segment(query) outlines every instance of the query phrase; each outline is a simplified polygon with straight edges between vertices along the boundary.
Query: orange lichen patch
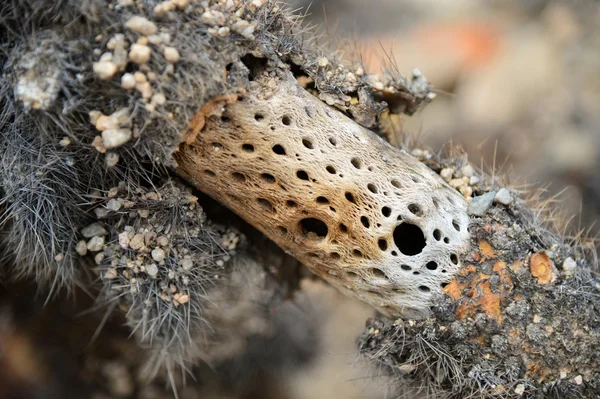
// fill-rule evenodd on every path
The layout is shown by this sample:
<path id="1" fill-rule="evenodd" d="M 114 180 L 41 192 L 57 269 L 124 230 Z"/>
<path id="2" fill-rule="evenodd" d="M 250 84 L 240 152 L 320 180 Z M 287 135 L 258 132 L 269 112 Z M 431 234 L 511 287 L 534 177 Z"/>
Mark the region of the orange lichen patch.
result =
<path id="1" fill-rule="evenodd" d="M 203 105 L 197 113 L 193 116 L 183 134 L 183 141 L 187 144 L 191 144 L 195 141 L 198 134 L 203 128 L 206 122 L 206 118 L 212 115 L 220 115 L 225 105 L 237 101 L 238 96 L 235 94 L 225 96 L 216 98 Z"/>
<path id="2" fill-rule="evenodd" d="M 532 255 L 530 261 L 530 270 L 532 275 L 537 278 L 538 282 L 543 285 L 551 283 L 555 279 L 554 270 L 554 266 L 552 262 L 546 253 L 540 252 Z"/>
<path id="3" fill-rule="evenodd" d="M 463 319 L 467 317 L 474 317 L 475 314 L 481 312 L 501 323 L 503 319 L 501 307 L 501 301 L 513 291 L 513 284 L 510 278 L 509 271 L 505 262 L 499 261 L 494 264 L 493 268 L 493 272 L 498 275 L 502 284 L 492 290 L 490 282 L 491 275 L 478 272 L 474 265 L 469 265 L 461 270 L 458 274 L 459 278 L 456 278 L 452 281 L 444 288 L 443 292 L 459 303 L 456 311 L 456 315 L 459 319 Z M 461 277 L 467 280 L 461 283 Z"/>
<path id="4" fill-rule="evenodd" d="M 492 246 L 486 241 L 481 240 L 478 245 L 481 255 L 485 258 L 494 258 L 495 254 Z"/>
<path id="5" fill-rule="evenodd" d="M 462 295 L 462 289 L 464 288 L 456 279 L 451 282 L 444 288 L 443 293 L 446 294 L 450 295 L 454 300 L 458 300 Z"/>
<path id="6" fill-rule="evenodd" d="M 495 263 L 493 267 L 493 271 L 498 273 L 502 273 L 506 268 L 506 262 L 500 261 L 496 263 Z"/>
<path id="7" fill-rule="evenodd" d="M 517 260 L 511 265 L 511 270 L 515 272 L 518 272 L 516 271 L 520 270 L 522 263 L 521 265 L 521 261 Z"/>

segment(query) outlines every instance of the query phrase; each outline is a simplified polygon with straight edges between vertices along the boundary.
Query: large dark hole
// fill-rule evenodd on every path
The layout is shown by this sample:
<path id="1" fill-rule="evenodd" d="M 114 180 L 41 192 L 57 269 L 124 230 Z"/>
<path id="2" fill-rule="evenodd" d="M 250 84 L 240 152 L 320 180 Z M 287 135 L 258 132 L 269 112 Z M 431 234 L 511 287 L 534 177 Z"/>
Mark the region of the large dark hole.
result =
<path id="1" fill-rule="evenodd" d="M 278 144 L 277 144 L 272 147 L 272 151 L 276 154 L 281 155 L 285 155 L 286 153 L 284 147 Z"/>
<path id="2" fill-rule="evenodd" d="M 296 174 L 297 177 L 302 180 L 309 180 L 309 176 L 308 176 L 307 172 L 306 172 L 302 170 L 298 170 Z"/>
<path id="3" fill-rule="evenodd" d="M 364 216 L 363 216 L 360 218 L 361 222 L 365 228 L 369 228 L 370 226 L 370 222 L 368 218 Z"/>
<path id="4" fill-rule="evenodd" d="M 418 254 L 422 251 L 426 244 L 424 235 L 421 229 L 416 225 L 408 223 L 402 223 L 395 228 L 393 234 L 394 243 L 403 254 L 411 256 Z"/>
<path id="5" fill-rule="evenodd" d="M 302 234 L 308 238 L 313 239 L 322 239 L 326 237 L 328 233 L 328 228 L 326 224 L 322 221 L 318 219 L 314 218 L 305 218 L 300 221 L 300 225 Z"/>

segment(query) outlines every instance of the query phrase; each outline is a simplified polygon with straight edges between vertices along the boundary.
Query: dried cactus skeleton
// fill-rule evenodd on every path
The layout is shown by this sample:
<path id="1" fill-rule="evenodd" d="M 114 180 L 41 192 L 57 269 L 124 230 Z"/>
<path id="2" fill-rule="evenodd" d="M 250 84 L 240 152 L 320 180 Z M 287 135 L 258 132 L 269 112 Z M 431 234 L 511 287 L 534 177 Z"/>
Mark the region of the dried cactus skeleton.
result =
<path id="1" fill-rule="evenodd" d="M 176 363 L 185 368 L 203 359 L 226 363 L 248 335 L 270 334 L 265 327 L 228 335 L 242 322 L 219 312 L 224 302 L 237 317 L 248 309 L 260 320 L 266 320 L 267 308 L 279 305 L 283 289 L 264 289 L 274 266 L 241 261 L 246 255 L 236 249 L 240 236 L 207 220 L 196 196 L 176 178 L 180 177 L 228 207 L 333 286 L 373 306 L 390 319 L 370 320 L 359 345 L 362 352 L 398 379 L 400 390 L 425 390 L 435 397 L 540 397 L 549 393 L 591 395 L 600 393 L 598 285 L 590 268 L 594 260 L 577 242 L 562 242 L 559 235 L 548 233 L 527 206 L 506 190 L 496 193 L 497 181 L 475 173 L 461 155 L 443 159 L 419 150 L 420 159 L 392 147 L 380 136 L 392 111 L 410 114 L 432 98 L 425 80 L 417 74 L 411 83 L 392 73 L 376 76 L 339 64 L 305 43 L 299 21 L 273 1 L 91 1 L 38 2 L 31 0 L 0 6 L 1 115 L 0 214 L 6 270 L 60 286 L 93 286 L 88 275 L 100 276 L 99 301 L 118 304 L 147 354 L 154 375 L 164 364 L 172 374 Z M 229 296 L 240 286 L 240 265 L 247 265 L 251 278 L 265 292 L 240 295 L 234 307 Z M 235 340 L 234 350 L 217 344 Z M 246 307 L 242 301 L 256 301 L 262 305 Z"/>
<path id="2" fill-rule="evenodd" d="M 431 298 L 440 293 L 460 267 L 459 260 L 468 248 L 466 201 L 463 196 L 415 158 L 394 148 L 338 111 L 331 109 L 300 87 L 290 72 L 280 77 L 256 78 L 258 89 L 226 104 L 211 115 L 205 115 L 202 130 L 183 145 L 175 156 L 178 171 L 192 183 L 238 213 L 317 274 L 338 288 L 376 307 L 386 314 L 419 317 L 427 314 Z"/>

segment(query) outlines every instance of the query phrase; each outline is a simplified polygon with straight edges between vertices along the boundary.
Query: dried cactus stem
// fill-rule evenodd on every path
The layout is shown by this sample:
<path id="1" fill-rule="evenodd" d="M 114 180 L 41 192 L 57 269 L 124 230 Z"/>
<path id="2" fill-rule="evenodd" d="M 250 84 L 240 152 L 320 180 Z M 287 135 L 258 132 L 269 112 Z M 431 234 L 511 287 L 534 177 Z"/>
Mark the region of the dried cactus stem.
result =
<path id="1" fill-rule="evenodd" d="M 212 111 L 194 119 L 205 123 L 199 128 L 192 125 L 188 131 L 200 133 L 188 137 L 175 156 L 179 173 L 196 186 L 233 210 L 331 284 L 390 315 L 427 315 L 431 300 L 460 268 L 460 259 L 468 247 L 467 216 L 465 199 L 428 168 L 408 154 L 398 150 L 341 113 L 327 106 L 300 87 L 289 72 L 278 78 L 260 77 L 254 90 L 234 101 L 219 99 L 217 103 L 225 106 L 204 106 L 202 111 Z"/>

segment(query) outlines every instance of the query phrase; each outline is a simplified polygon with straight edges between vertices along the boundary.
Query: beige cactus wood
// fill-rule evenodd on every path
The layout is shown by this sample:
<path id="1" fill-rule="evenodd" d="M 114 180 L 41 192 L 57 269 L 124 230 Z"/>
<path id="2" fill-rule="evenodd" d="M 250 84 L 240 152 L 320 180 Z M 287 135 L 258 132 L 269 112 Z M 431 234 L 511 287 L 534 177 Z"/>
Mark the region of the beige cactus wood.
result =
<path id="1" fill-rule="evenodd" d="M 234 100 L 228 98 L 204 107 L 186 141 L 176 155 L 179 172 L 198 188 L 230 208 L 331 284 L 390 315 L 419 316 L 426 314 L 431 301 L 459 269 L 461 256 L 468 248 L 468 219 L 465 199 L 428 168 L 408 154 L 393 147 L 340 112 L 324 104 L 297 84 L 290 74 L 283 78 L 261 83 L 256 90 Z"/>

